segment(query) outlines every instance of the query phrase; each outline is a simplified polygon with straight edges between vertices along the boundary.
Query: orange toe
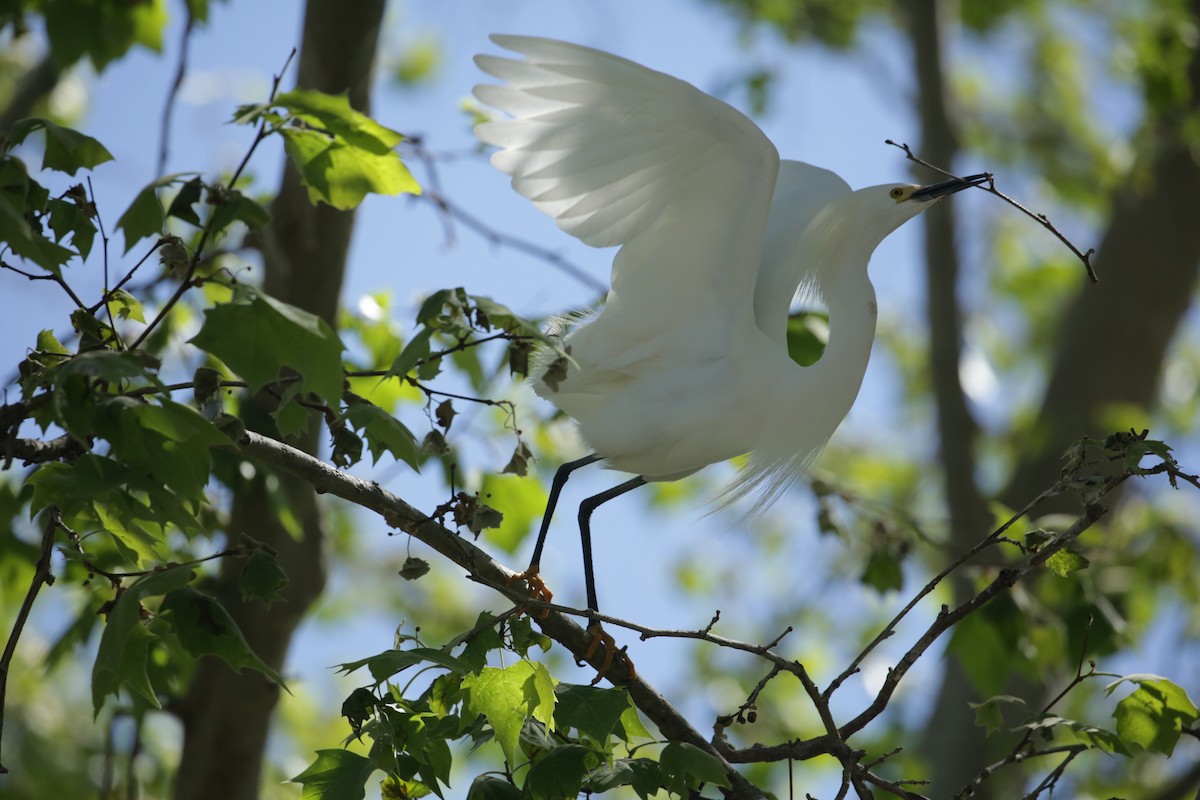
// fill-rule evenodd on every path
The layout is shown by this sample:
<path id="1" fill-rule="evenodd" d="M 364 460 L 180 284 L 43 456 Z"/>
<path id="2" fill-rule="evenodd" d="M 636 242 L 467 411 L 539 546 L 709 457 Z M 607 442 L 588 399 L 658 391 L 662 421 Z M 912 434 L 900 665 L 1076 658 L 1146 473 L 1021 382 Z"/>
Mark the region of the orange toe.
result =
<path id="1" fill-rule="evenodd" d="M 518 582 L 524 582 L 530 598 L 539 602 L 548 603 L 552 601 L 553 593 L 541 578 L 538 567 L 534 566 L 522 573 L 515 574 L 508 579 L 507 585 L 511 586 Z M 537 618 L 544 619 L 549 615 L 549 609 L 539 609 Z"/>
<path id="2" fill-rule="evenodd" d="M 636 677 L 636 669 L 625 648 L 617 648 L 615 640 L 603 630 L 599 623 L 592 623 L 587 627 L 592 638 L 584 655 L 584 661 L 590 660 L 603 646 L 603 661 L 590 685 L 595 685 L 605 678 L 610 669 L 617 654 L 621 655 L 631 679 Z"/>

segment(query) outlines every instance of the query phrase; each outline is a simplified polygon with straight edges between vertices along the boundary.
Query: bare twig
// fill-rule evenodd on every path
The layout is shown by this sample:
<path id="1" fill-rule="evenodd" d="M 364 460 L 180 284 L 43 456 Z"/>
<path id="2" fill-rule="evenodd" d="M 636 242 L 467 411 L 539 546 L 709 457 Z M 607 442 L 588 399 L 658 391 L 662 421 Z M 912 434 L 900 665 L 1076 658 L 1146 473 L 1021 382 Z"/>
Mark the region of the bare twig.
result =
<path id="1" fill-rule="evenodd" d="M 214 214 L 209 217 L 194 251 L 190 259 L 187 272 L 180 281 L 179 285 L 151 322 L 130 346 L 129 350 L 135 350 L 146 340 L 183 296 L 193 286 L 193 279 L 202 259 L 204 248 L 213 232 L 213 224 L 218 216 Z M 226 183 L 227 188 L 233 189 L 257 148 L 270 132 L 266 119 L 260 122 L 259 128 L 250 146 L 237 167 Z M 297 51 L 293 48 L 280 72 L 275 76 L 269 98 L 273 101 L 277 94 L 281 81 Z"/>
<path id="2" fill-rule="evenodd" d="M 976 595 L 952 610 L 944 606 L 925 632 L 888 673 L 872 704 L 840 729 L 845 737 L 861 729 L 879 715 L 888 704 L 893 693 L 907 672 L 942 633 L 1013 586 L 1023 577 L 1076 539 L 1106 513 L 1107 509 L 1099 503 L 1101 499 L 1131 476 L 1127 473 L 1111 479 L 1093 502 L 1088 503 L 1082 515 L 1053 541 L 1018 564 L 1001 570 L 996 578 Z"/>
<path id="3" fill-rule="evenodd" d="M 171 124 L 179 91 L 186 75 L 190 42 L 195 23 L 195 19 L 191 2 L 184 2 L 185 20 L 181 36 L 178 61 L 175 73 L 165 101 L 161 119 L 160 144 L 155 176 L 160 177 L 165 173 L 169 153 Z"/>
<path id="4" fill-rule="evenodd" d="M 932 578 L 912 599 L 854 659 L 847 668 L 833 680 L 824 692 L 826 698 L 831 697 L 844 681 L 857 672 L 864 659 L 883 641 L 893 636 L 898 625 L 916 606 L 919 602 L 935 590 L 943 580 L 969 560 L 985 549 L 997 543 L 1006 531 L 1045 499 L 1059 493 L 1062 488 L 1061 483 L 1057 483 L 1037 496 L 1024 507 L 1012 515 L 1006 522 Z"/>
<path id="5" fill-rule="evenodd" d="M 109 240 L 100 213 L 96 209 L 95 216 L 98 230 L 101 237 L 103 283 L 104 289 L 101 304 L 105 309 L 114 340 L 119 350 L 125 350 L 124 343 L 118 331 L 111 307 L 108 302 L 112 295 L 109 289 L 110 284 L 109 275 Z M 87 179 L 89 202 L 92 208 L 97 209 L 93 184 L 89 175 Z"/>
<path id="6" fill-rule="evenodd" d="M 106 289 L 99 301 L 87 309 L 89 313 L 94 314 L 98 311 L 100 307 L 107 303 L 117 291 L 121 289 L 132 278 L 136 272 L 149 258 L 155 252 L 165 243 L 166 238 L 160 238 L 133 266 L 121 280 L 114 286 L 110 289 Z"/>
<path id="7" fill-rule="evenodd" d="M 448 199 L 441 188 L 439 173 L 436 164 L 438 156 L 425 147 L 421 137 L 410 137 L 409 144 L 414 155 L 424 165 L 429 184 L 419 198 L 431 203 L 441 218 L 445 233 L 445 245 L 452 246 L 455 240 L 453 222 L 457 221 L 492 244 L 506 247 L 535 257 L 551 265 L 597 293 L 605 293 L 608 287 L 560 254 L 529 241 L 495 229 Z"/>
<path id="8" fill-rule="evenodd" d="M 1047 215 L 1032 211 L 1011 197 L 1000 191 L 995 186 L 994 176 L 989 174 L 987 185 L 973 184 L 978 188 L 997 196 L 1037 222 L 1057 237 L 1085 266 L 1089 280 L 1094 284 L 1098 282 L 1098 278 L 1091 263 L 1091 257 L 1095 251 L 1093 247 L 1084 252 L 1075 245 L 1051 223 Z M 960 178 L 948 171 L 929 163 L 914 154 L 909 145 L 887 139 L 884 143 L 901 149 L 905 153 L 907 158 L 948 177 Z"/>
<path id="9" fill-rule="evenodd" d="M 6 269 L 22 276 L 31 281 L 38 281 L 49 280 L 59 285 L 75 304 L 79 308 L 86 308 L 80 299 L 61 276 L 53 273 L 41 274 L 30 273 L 13 266 L 0 259 L 0 269 Z"/>
<path id="10" fill-rule="evenodd" d="M 54 537 L 60 520 L 57 509 L 50 507 L 47 511 L 47 520 L 42 536 L 40 556 L 36 564 L 29 588 L 15 620 L 2 656 L 0 656 L 0 743 L 2 743 L 3 726 L 6 703 L 7 680 L 17 644 L 37 596 L 42 586 L 53 585 L 55 578 L 50 569 Z M 5 774 L 9 771 L 0 761 L 0 774 Z"/>
<path id="11" fill-rule="evenodd" d="M 75 531 L 63 523 L 60 517 L 57 521 L 57 526 L 66 534 L 75 552 L 90 576 L 99 575 L 107 579 L 113 587 L 118 587 L 124 579 L 142 577 L 174 569 L 190 568 L 209 561 L 232 556 L 244 556 L 248 554 L 248 548 L 241 546 L 234 546 L 212 554 L 185 562 L 174 562 L 150 569 L 124 572 L 112 572 L 99 567 L 87 554 L 82 545 L 82 537 Z"/>
<path id="12" fill-rule="evenodd" d="M 1046 790 L 1050 790 L 1053 796 L 1053 789 L 1070 763 L 1083 752 L 1089 748 L 1085 745 L 1080 744 L 1069 747 L 1066 756 L 1032 791 L 1023 796 L 1024 800 L 1035 800 Z"/>

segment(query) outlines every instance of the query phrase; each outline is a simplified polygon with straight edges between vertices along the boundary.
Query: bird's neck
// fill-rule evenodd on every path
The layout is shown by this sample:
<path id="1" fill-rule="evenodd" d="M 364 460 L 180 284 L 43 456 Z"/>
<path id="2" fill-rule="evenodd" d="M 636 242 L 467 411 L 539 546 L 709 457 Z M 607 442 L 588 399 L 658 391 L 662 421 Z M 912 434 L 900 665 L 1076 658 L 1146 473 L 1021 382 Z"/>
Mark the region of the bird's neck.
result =
<path id="1" fill-rule="evenodd" d="M 842 268 L 832 274 L 824 275 L 820 289 L 829 313 L 829 337 L 824 351 L 819 360 L 807 369 L 814 370 L 825 395 L 833 404 L 849 406 L 857 396 L 869 359 L 876 329 L 877 309 L 875 293 L 867 275 L 864 258 L 863 263 Z"/>
<path id="2" fill-rule="evenodd" d="M 820 359 L 809 367 L 802 367 L 781 354 L 771 391 L 778 402 L 773 403 L 763 421 L 762 434 L 751 460 L 751 465 L 734 496 L 761 488 L 760 502 L 769 502 L 795 481 L 830 438 L 846 416 L 859 392 L 869 358 L 876 324 L 875 295 L 866 276 L 865 261 L 861 268 L 839 270 L 820 288 L 830 312 L 830 333 L 828 343 Z"/>

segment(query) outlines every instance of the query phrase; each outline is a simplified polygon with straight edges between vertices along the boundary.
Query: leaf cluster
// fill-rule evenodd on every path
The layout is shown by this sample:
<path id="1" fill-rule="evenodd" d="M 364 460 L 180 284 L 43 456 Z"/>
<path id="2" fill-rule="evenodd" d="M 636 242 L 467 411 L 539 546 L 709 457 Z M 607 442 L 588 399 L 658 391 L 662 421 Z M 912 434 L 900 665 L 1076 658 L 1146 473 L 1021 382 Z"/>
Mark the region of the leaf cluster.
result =
<path id="1" fill-rule="evenodd" d="M 534 631 L 526 618 L 482 613 L 474 627 L 441 648 L 415 646 L 388 651 L 340 666 L 348 674 L 366 667 L 372 683 L 353 690 L 341 708 L 352 732 L 345 744 L 353 749 L 321 751 L 312 765 L 292 780 L 303 784 L 305 798 L 363 797 L 365 783 L 376 769 L 384 772 L 384 796 L 417 797 L 434 794 L 442 798 L 449 785 L 454 753 L 470 742 L 472 750 L 499 754 L 502 768 L 476 776 L 465 796 L 479 800 L 556 800 L 628 786 L 642 799 L 664 790 L 681 797 L 704 785 L 729 785 L 719 760 L 688 744 L 656 742 L 647 731 L 625 689 L 564 684 L 554 679 L 544 665 L 525 658 L 532 649 L 549 649 L 550 640 Z M 490 666 L 490 659 L 505 652 L 516 653 L 517 660 L 506 666 Z M 352 752 L 366 746 L 366 756 Z"/>

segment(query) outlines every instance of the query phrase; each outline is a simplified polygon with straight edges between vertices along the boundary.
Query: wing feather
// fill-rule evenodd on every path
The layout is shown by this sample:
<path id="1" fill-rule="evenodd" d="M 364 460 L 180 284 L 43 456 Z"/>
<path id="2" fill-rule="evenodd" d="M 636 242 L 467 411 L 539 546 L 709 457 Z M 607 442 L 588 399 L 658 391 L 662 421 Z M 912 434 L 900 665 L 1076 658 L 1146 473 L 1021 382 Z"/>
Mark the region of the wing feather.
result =
<path id="1" fill-rule="evenodd" d="M 479 125 L 475 131 L 481 140 L 500 148 L 491 158 L 495 167 L 512 177 L 513 187 L 570 234 L 593 246 L 624 246 L 614 263 L 609 307 L 591 325 L 620 316 L 627 336 L 653 337 L 655 324 L 662 326 L 664 303 L 687 302 L 744 307 L 750 315 L 760 250 L 779 162 L 775 148 L 752 121 L 730 106 L 677 79 L 601 51 L 543 38 L 495 35 L 492 41 L 524 58 L 476 56 L 478 67 L 504 84 L 475 86 L 475 97 L 512 117 Z"/>

